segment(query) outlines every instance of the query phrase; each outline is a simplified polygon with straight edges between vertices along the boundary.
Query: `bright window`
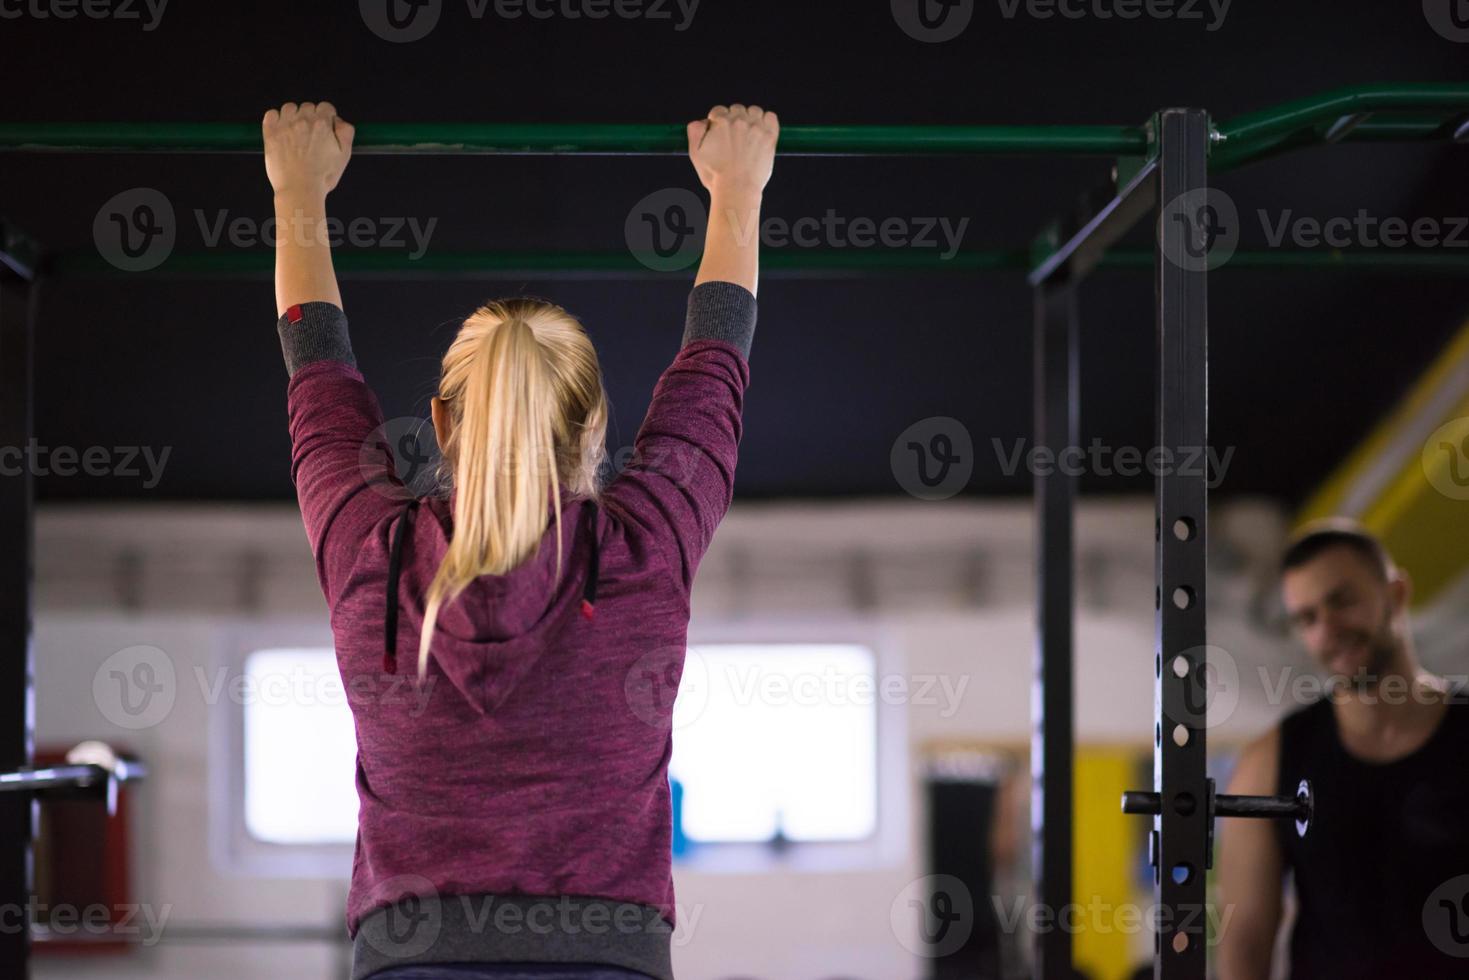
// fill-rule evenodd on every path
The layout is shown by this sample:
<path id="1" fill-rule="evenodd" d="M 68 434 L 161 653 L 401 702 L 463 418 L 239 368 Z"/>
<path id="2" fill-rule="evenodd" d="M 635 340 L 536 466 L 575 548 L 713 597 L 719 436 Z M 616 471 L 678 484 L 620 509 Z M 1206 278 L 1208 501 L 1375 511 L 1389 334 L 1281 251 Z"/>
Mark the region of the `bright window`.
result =
<path id="1" fill-rule="evenodd" d="M 354 727 L 332 648 L 324 649 L 271 649 L 255 651 L 246 658 L 240 694 L 244 699 L 245 824 L 252 838 L 278 844 L 353 844 L 357 827 L 358 801 L 355 786 L 356 750 Z"/>
<path id="2" fill-rule="evenodd" d="M 692 842 L 760 842 L 774 839 L 778 829 L 788 841 L 861 841 L 876 829 L 877 686 L 873 651 L 857 644 L 700 644 L 690 648 L 675 708 L 671 775 L 683 785 L 683 830 Z"/>
<path id="3" fill-rule="evenodd" d="M 859 841 L 875 833 L 877 806 L 877 698 L 874 654 L 868 647 L 851 644 L 702 644 L 690 648 L 674 715 L 674 750 L 669 773 L 682 784 L 684 833 L 700 843 L 765 842 L 780 834 L 794 842 Z M 243 748 L 245 828 L 254 840 L 281 845 L 353 844 L 357 826 L 355 733 L 331 648 L 259 649 L 244 658 Z"/>

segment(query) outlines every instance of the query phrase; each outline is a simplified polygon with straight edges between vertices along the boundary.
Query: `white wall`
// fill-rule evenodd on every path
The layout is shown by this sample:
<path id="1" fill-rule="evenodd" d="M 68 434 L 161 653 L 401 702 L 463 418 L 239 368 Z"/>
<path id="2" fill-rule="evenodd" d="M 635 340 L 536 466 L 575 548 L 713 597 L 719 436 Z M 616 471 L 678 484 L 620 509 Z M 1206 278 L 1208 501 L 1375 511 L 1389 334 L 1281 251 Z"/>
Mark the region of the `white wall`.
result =
<path id="1" fill-rule="evenodd" d="M 754 628 L 778 638 L 782 623 L 860 623 L 892 638 L 883 660 L 907 675 L 936 675 L 964 693 L 958 701 L 900 706 L 893 751 L 907 759 L 906 842 L 889 866 L 838 873 L 714 874 L 675 870 L 678 901 L 701 909 L 692 941 L 674 950 L 680 978 L 914 978 L 925 971 L 889 925 L 889 908 L 902 889 L 923 874 L 918 763 L 925 745 L 940 740 L 1022 743 L 1029 739 L 1033 638 L 1031 512 L 1028 503 L 914 503 L 737 505 L 722 527 L 696 582 L 694 640 Z M 136 896 L 172 923 L 340 927 L 346 879 L 311 881 L 237 878 L 212 864 L 208 843 L 209 710 L 195 685 L 180 684 L 177 702 L 163 723 L 129 733 L 103 718 L 91 693 L 98 667 L 114 652 L 139 643 L 163 648 L 183 671 L 209 664 L 223 630 L 289 621 L 323 624 L 326 615 L 294 508 L 112 508 L 43 509 L 38 523 L 37 736 L 40 743 L 69 743 L 85 738 L 117 739 L 152 764 L 152 776 L 136 795 Z M 1089 500 L 1078 517 L 1077 733 L 1083 741 L 1151 743 L 1153 705 L 1152 501 Z M 1252 623 L 1249 610 L 1269 589 L 1269 565 L 1285 528 L 1281 513 L 1265 503 L 1241 503 L 1211 515 L 1210 637 L 1239 664 L 1238 706 L 1212 722 L 1211 745 L 1240 740 L 1265 727 L 1285 706 L 1268 704 L 1253 672 L 1255 664 L 1305 663 L 1278 635 Z M 326 978 L 342 976 L 341 951 L 323 945 L 211 944 L 154 947 L 120 963 L 41 959 L 37 977 Z"/>

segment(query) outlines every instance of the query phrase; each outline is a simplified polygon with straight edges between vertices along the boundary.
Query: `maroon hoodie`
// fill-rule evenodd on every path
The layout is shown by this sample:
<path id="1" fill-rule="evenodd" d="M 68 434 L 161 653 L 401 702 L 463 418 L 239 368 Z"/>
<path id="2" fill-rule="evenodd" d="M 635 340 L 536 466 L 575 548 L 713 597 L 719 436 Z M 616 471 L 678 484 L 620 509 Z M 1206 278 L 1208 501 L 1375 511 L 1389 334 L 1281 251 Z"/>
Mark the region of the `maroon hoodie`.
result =
<path id="1" fill-rule="evenodd" d="M 290 377 L 287 394 L 293 480 L 330 615 L 337 658 L 356 727 L 359 824 L 346 921 L 354 942 L 354 980 L 390 966 L 432 962 L 573 962 L 618 965 L 668 980 L 674 909 L 668 767 L 673 699 L 682 673 L 694 573 L 731 501 L 756 306 L 752 293 L 730 282 L 708 282 L 691 291 L 683 345 L 657 385 L 630 462 L 591 500 L 562 491 L 562 576 L 556 579 L 556 529 L 549 527 L 535 556 L 507 574 L 481 576 L 439 613 L 423 686 L 415 679 L 426 592 L 453 534 L 452 497 L 413 499 L 396 474 L 379 403 L 355 365 L 343 311 L 325 302 L 293 307 L 277 324 Z"/>

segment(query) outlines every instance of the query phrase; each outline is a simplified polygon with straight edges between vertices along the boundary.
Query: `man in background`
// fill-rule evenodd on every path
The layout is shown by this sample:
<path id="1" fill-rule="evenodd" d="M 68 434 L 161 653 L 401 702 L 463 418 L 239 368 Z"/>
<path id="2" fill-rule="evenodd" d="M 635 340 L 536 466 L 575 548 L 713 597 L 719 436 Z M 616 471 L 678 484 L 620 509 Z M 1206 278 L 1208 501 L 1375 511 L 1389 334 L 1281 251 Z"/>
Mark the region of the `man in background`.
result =
<path id="1" fill-rule="evenodd" d="M 1294 878 L 1297 908 L 1289 943 L 1290 980 L 1469 977 L 1469 789 L 1469 699 L 1462 688 L 1420 667 L 1408 626 L 1410 579 L 1373 535 L 1352 522 L 1334 520 L 1308 526 L 1290 542 L 1281 560 L 1281 589 L 1292 630 L 1327 679 L 1324 696 L 1293 711 L 1243 751 L 1227 793 L 1294 796 L 1301 779 L 1311 780 L 1316 814 L 1304 839 L 1287 820 L 1229 819 L 1221 821 L 1220 891 L 1230 917 L 1220 939 L 1218 963 L 1222 980 L 1268 980 L 1272 975 L 1272 954 L 1281 920 L 1285 874 Z"/>

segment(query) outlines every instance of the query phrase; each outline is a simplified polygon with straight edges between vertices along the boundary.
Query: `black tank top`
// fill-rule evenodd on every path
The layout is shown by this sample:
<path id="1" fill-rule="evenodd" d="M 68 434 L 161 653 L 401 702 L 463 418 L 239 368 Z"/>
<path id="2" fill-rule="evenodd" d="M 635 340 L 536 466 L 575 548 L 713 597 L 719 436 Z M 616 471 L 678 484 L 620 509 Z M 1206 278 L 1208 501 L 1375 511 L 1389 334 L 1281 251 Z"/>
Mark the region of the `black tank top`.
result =
<path id="1" fill-rule="evenodd" d="M 1411 755 L 1386 763 L 1367 762 L 1349 754 L 1340 741 L 1332 705 L 1325 697 L 1288 715 L 1281 724 L 1277 793 L 1293 796 L 1301 779 L 1311 779 L 1315 797 L 1315 816 L 1306 838 L 1298 838 L 1293 821 L 1276 821 L 1286 870 L 1293 874 L 1299 904 L 1290 944 L 1290 980 L 1431 980 L 1469 977 L 1469 689 L 1460 683 L 1431 738 Z"/>

